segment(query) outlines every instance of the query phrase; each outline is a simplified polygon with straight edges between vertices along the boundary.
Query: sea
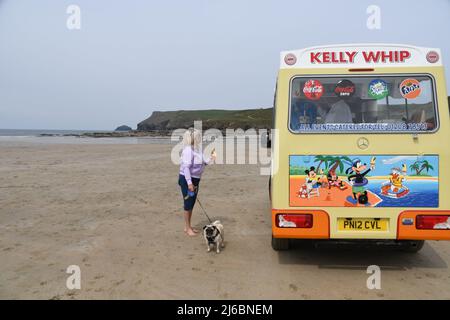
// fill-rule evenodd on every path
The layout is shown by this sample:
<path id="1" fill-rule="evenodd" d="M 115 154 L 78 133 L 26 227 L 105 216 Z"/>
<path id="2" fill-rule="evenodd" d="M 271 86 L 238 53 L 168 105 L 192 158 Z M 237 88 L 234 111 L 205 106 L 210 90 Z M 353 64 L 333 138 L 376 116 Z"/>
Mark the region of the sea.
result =
<path id="1" fill-rule="evenodd" d="M 50 130 L 34 129 L 0 129 L 0 136 L 39 136 L 42 134 L 56 135 L 75 134 L 81 134 L 91 132 L 107 132 L 109 131 L 89 130 L 54 130 L 48 129 Z"/>
<path id="2" fill-rule="evenodd" d="M 0 129 L 0 143 L 18 143 L 22 142 L 29 143 L 60 144 L 175 144 L 179 143 L 181 137 L 175 136 L 173 142 L 170 136 L 156 136 L 134 137 L 106 137 L 102 138 L 98 137 L 78 136 L 87 133 L 93 133 L 97 132 L 106 133 L 113 131 L 99 130 L 53 130 L 31 129 Z M 265 143 L 264 137 L 252 135 L 252 140 L 236 139 L 236 135 L 226 136 L 223 138 L 228 141 L 230 138 L 235 144 L 256 143 L 261 143 L 262 147 Z M 214 141 L 214 135 L 204 135 L 204 142 Z"/>
<path id="3" fill-rule="evenodd" d="M 42 129 L 0 129 L 0 143 L 32 143 L 55 144 L 162 144 L 169 144 L 173 143 L 170 138 L 166 136 L 132 137 L 110 137 L 100 138 L 77 136 L 85 133 L 106 132 L 111 132 L 113 131 L 99 130 L 54 130 L 50 129 L 46 130 Z"/>
<path id="4" fill-rule="evenodd" d="M 405 182 L 405 185 L 409 188 L 410 192 L 402 198 L 390 198 L 381 194 L 381 185 L 383 180 L 374 179 L 370 181 L 368 189 L 378 195 L 383 201 L 376 207 L 439 207 L 439 185 L 437 180 L 416 180 L 412 179 Z"/>

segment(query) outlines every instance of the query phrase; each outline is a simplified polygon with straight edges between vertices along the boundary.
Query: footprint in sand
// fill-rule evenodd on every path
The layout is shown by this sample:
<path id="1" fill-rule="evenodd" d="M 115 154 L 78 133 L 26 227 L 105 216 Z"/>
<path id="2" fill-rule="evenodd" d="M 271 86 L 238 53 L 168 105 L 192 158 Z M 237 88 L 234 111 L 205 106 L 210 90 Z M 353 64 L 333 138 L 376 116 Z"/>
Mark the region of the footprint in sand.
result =
<path id="1" fill-rule="evenodd" d="M 121 284 L 125 282 L 125 280 L 120 280 L 114 283 L 115 286 L 119 286 Z"/>
<path id="2" fill-rule="evenodd" d="M 425 276 L 428 278 L 435 279 L 439 277 L 435 274 L 427 272 L 426 274 L 425 272 Z"/>
<path id="3" fill-rule="evenodd" d="M 290 284 L 289 287 L 291 290 L 295 292 L 298 291 L 298 287 L 294 284 Z"/>

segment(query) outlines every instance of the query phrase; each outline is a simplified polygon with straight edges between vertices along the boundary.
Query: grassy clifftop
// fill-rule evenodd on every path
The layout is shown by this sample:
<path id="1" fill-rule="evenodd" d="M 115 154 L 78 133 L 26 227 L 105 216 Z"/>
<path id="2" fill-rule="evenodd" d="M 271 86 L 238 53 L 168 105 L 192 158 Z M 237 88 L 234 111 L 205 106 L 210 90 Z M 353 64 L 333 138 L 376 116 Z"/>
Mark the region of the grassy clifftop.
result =
<path id="1" fill-rule="evenodd" d="M 156 130 L 163 131 L 168 131 L 180 128 L 187 128 L 192 127 L 195 120 L 203 120 L 203 129 L 215 128 L 222 130 L 229 128 L 235 129 L 240 128 L 245 130 L 251 128 L 259 129 L 272 127 L 272 108 L 261 108 L 259 109 L 235 110 L 223 110 L 213 109 L 209 110 L 169 111 L 154 111 L 151 116 L 137 125 L 137 130 L 142 131 L 152 131 Z M 450 97 L 448 97 L 449 104 L 450 106 Z"/>
<path id="2" fill-rule="evenodd" d="M 260 109 L 236 110 L 210 110 L 168 111 L 164 112 L 158 111 L 153 112 L 151 116 L 137 125 L 137 129 L 141 131 L 164 130 L 173 130 L 179 128 L 188 128 L 193 126 L 194 121 L 198 120 L 202 120 L 203 125 L 203 129 L 215 128 L 222 130 L 229 128 L 235 129 L 240 128 L 245 130 L 251 128 L 271 128 L 272 124 L 272 108 Z"/>

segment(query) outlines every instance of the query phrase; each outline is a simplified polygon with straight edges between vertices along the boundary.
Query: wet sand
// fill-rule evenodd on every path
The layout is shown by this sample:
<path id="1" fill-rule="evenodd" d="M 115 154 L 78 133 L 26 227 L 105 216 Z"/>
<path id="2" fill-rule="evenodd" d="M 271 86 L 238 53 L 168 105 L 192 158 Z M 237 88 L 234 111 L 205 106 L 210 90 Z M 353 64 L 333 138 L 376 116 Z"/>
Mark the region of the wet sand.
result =
<path id="1" fill-rule="evenodd" d="M 188 238 L 183 231 L 181 197 L 177 183 L 178 167 L 170 162 L 171 145 L 165 144 L 61 144 L 0 142 L 0 298 L 27 299 L 219 299 L 391 299 L 395 298 L 450 299 L 450 242 L 428 241 L 421 252 L 414 255 L 382 248 L 359 249 L 334 246 L 316 249 L 309 243 L 295 243 L 291 251 L 278 253 L 272 250 L 270 243 L 271 228 L 266 176 L 260 176 L 258 165 L 219 165 L 208 168 L 201 183 L 199 198 L 209 215 L 222 221 L 226 231 L 226 247 L 221 254 L 208 253 L 201 237 Z M 65 269 L 70 265 L 79 265 L 81 269 L 81 290 L 67 290 Z M 381 290 L 368 290 L 366 267 L 373 264 L 381 266 Z M 193 219 L 194 225 L 200 229 L 207 221 L 197 206 Z"/>

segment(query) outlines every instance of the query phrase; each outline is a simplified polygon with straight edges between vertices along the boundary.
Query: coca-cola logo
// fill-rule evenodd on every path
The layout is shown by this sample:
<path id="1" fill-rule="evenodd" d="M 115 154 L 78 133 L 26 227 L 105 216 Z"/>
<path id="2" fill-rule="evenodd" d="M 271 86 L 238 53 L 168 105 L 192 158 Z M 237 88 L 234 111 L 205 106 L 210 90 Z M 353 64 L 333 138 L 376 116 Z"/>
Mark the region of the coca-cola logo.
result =
<path id="1" fill-rule="evenodd" d="M 318 100 L 323 94 L 324 90 L 323 86 L 321 82 L 317 80 L 308 80 L 305 84 L 303 90 L 303 92 L 308 99 L 313 100 Z"/>
<path id="2" fill-rule="evenodd" d="M 349 80 L 340 80 L 336 85 L 334 89 L 334 92 L 338 97 L 343 98 L 349 98 L 353 96 L 355 92 L 355 87 L 354 83 Z"/>

